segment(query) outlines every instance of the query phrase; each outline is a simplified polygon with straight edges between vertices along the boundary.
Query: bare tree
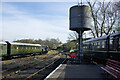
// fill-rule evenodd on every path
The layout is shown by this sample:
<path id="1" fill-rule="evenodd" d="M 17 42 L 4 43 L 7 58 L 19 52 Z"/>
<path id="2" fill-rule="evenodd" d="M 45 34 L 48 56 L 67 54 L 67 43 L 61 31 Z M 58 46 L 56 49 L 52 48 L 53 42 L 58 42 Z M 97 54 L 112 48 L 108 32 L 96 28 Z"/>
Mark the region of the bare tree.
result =
<path id="1" fill-rule="evenodd" d="M 13 41 L 15 42 L 28 43 L 37 44 L 48 45 L 49 49 L 55 49 L 60 43 L 61 45 L 61 41 L 57 38 L 57 39 L 52 38 L 50 39 L 43 40 L 41 39 L 35 39 L 37 40 L 31 39 L 24 39 Z"/>
<path id="2" fill-rule="evenodd" d="M 94 38 L 101 37 L 105 35 L 107 35 L 111 33 L 112 33 L 112 31 L 116 28 L 116 31 L 117 30 L 120 30 L 120 29 L 118 26 L 117 29 L 116 27 L 116 23 L 119 21 L 119 23 L 117 25 L 119 25 L 120 21 L 119 20 L 120 18 L 120 14 L 119 16 L 120 12 L 120 2 L 115 4 L 115 3 L 110 1 L 108 2 L 107 2 L 104 0 L 101 2 L 97 1 L 97 0 L 93 2 L 91 1 L 93 0 L 86 0 L 91 9 L 91 13 L 92 19 L 91 23 L 93 24 L 91 24 L 92 28 L 91 31 L 92 35 Z M 74 33 L 70 33 L 68 39 L 71 40 L 77 40 L 78 36 L 76 32 L 72 32 Z M 89 33 L 88 35 L 90 35 Z"/>
<path id="3" fill-rule="evenodd" d="M 94 37 L 94 38 L 104 36 L 102 35 L 107 35 L 112 32 L 114 25 L 116 21 L 117 15 L 117 11 L 115 10 L 112 2 L 105 2 L 105 0 L 102 1 L 104 2 L 98 2 L 97 0 L 94 2 L 89 1 L 91 0 L 87 0 L 87 2 L 91 9 L 92 17 L 92 22 L 93 20 L 92 24 L 92 28 L 91 31 Z"/>
<path id="4" fill-rule="evenodd" d="M 66 50 L 75 49 L 76 47 L 76 42 L 70 41 L 68 41 L 68 42 L 64 44 L 65 51 Z"/>
<path id="5" fill-rule="evenodd" d="M 115 2 L 114 5 L 114 6 L 117 11 L 117 16 L 118 14 L 117 18 L 116 27 L 116 31 L 120 31 L 120 0 L 119 2 Z"/>
<path id="6" fill-rule="evenodd" d="M 74 32 L 69 33 L 68 39 L 71 40 L 77 40 L 78 39 L 78 35 L 77 32 L 74 31 Z"/>

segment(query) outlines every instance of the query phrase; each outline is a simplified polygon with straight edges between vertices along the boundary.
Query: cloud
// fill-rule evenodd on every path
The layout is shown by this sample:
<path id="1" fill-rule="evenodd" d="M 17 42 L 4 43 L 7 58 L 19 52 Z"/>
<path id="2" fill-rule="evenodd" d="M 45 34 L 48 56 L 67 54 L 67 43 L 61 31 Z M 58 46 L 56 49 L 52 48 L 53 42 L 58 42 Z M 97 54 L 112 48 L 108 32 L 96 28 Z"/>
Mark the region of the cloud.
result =
<path id="1" fill-rule="evenodd" d="M 12 5 L 5 3 L 4 2 L 3 11 L 3 39 L 6 40 L 10 40 L 10 41 L 23 38 L 28 38 L 37 39 L 41 38 L 39 39 L 54 38 L 59 38 L 62 42 L 66 42 L 69 31 L 68 28 L 68 16 L 63 16 L 57 15 L 59 16 L 55 15 L 56 16 L 47 14 L 45 15 L 41 14 L 34 16 L 36 14 L 32 15 L 27 12 L 22 12 L 24 11 L 20 10 Z"/>

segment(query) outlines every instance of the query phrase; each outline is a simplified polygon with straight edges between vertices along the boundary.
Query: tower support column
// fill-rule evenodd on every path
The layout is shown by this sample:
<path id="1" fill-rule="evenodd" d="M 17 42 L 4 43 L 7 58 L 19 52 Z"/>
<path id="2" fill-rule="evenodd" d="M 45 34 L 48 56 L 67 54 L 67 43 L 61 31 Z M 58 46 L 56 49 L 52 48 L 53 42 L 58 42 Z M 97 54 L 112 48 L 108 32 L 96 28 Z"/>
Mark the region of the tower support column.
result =
<path id="1" fill-rule="evenodd" d="M 83 31 L 77 31 L 79 39 L 78 37 L 78 41 L 79 47 L 79 52 L 78 57 L 81 64 L 83 57 L 83 47 L 82 49 L 83 45 L 82 40 L 82 35 Z"/>

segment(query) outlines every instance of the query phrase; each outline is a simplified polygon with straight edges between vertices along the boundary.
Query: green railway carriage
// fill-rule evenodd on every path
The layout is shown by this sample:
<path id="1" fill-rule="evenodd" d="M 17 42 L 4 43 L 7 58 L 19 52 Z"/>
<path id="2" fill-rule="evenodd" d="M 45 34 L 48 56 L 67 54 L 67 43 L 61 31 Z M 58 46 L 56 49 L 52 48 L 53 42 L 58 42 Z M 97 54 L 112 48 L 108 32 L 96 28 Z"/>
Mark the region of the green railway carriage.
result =
<path id="1" fill-rule="evenodd" d="M 24 55 L 30 54 L 30 55 L 35 53 L 39 54 L 43 53 L 42 54 L 47 52 L 47 48 L 49 48 L 45 45 L 35 44 L 21 43 L 11 42 L 5 41 L 7 42 L 0 42 L 0 56 L 2 56 L 2 59 L 9 59 L 13 57 L 11 56 Z"/>
<path id="2" fill-rule="evenodd" d="M 3 42 L 0 42 L 0 56 L 5 55 L 7 55 L 7 43 Z"/>
<path id="3" fill-rule="evenodd" d="M 10 42 L 10 55 L 20 54 L 31 53 L 41 52 L 41 45 L 39 44 L 35 44 L 21 43 L 16 43 Z"/>

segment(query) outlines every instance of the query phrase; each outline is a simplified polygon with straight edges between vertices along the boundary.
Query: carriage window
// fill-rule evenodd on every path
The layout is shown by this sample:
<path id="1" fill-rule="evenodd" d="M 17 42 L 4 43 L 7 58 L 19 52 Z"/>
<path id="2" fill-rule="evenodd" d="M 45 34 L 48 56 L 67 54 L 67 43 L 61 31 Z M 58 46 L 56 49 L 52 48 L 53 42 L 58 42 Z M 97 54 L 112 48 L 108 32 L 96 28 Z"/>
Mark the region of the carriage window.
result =
<path id="1" fill-rule="evenodd" d="M 105 43 L 106 42 L 102 41 L 102 48 L 105 48 Z"/>
<path id="2" fill-rule="evenodd" d="M 92 49 L 94 49 L 94 43 L 92 43 Z"/>
<path id="3" fill-rule="evenodd" d="M 3 48 L 3 46 L 1 46 L 1 51 Z"/>
<path id="4" fill-rule="evenodd" d="M 17 50 L 20 48 L 16 47 Z"/>
<path id="5" fill-rule="evenodd" d="M 87 49 L 87 46 L 84 48 Z"/>
<path id="6" fill-rule="evenodd" d="M 97 42 L 97 46 L 99 43 L 100 42 Z"/>
<path id="7" fill-rule="evenodd" d="M 97 48 L 100 48 L 100 42 L 97 42 Z"/>
<path id="8" fill-rule="evenodd" d="M 113 43 L 113 39 L 110 39 L 110 45 L 114 44 Z"/>
<path id="9" fill-rule="evenodd" d="M 12 47 L 16 50 L 17 50 L 17 47 L 16 46 Z"/>
<path id="10" fill-rule="evenodd" d="M 96 45 L 97 47 L 97 42 L 95 43 Z"/>
<path id="11" fill-rule="evenodd" d="M 95 45 L 97 49 L 97 42 L 95 42 Z"/>
<path id="12" fill-rule="evenodd" d="M 119 46 L 120 44 L 120 37 L 119 39 Z"/>
<path id="13" fill-rule="evenodd" d="M 119 39 L 119 49 L 120 47 L 120 37 Z"/>

